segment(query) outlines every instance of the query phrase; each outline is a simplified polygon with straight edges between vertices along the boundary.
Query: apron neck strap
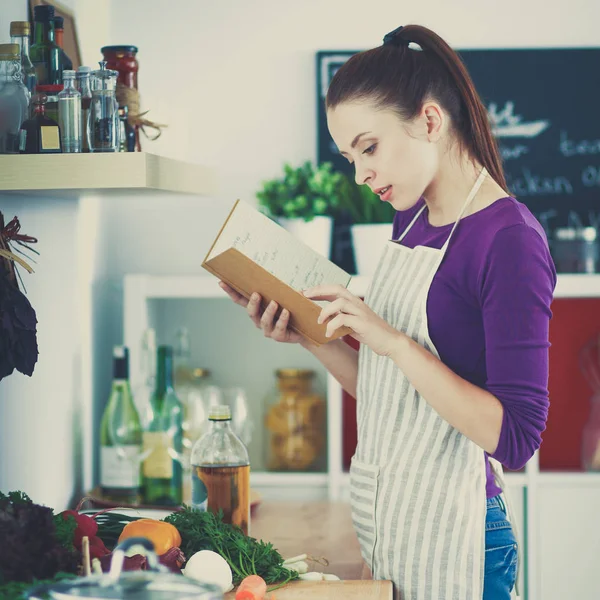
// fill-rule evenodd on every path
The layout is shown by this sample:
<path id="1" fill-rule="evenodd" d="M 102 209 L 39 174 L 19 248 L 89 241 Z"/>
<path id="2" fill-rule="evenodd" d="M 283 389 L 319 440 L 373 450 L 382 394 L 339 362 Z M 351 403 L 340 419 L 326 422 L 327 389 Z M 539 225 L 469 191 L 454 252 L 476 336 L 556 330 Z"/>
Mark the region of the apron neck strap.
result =
<path id="1" fill-rule="evenodd" d="M 462 207 L 460 212 L 444 245 L 442 248 L 443 252 L 445 252 L 454 233 L 459 223 L 465 212 L 471 203 L 478 192 L 486 177 L 488 173 L 486 168 L 483 167 L 478 177 L 469 194 Z"/>

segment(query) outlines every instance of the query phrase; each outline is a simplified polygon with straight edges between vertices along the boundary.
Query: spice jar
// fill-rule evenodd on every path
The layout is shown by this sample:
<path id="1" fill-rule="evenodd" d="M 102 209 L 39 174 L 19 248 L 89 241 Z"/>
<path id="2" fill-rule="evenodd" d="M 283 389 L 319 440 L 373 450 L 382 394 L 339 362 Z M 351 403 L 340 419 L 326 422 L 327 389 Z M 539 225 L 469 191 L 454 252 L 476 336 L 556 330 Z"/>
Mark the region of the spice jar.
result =
<path id="1" fill-rule="evenodd" d="M 267 410 L 265 425 L 268 433 L 267 466 L 268 470 L 285 471 L 300 471 L 315 470 L 321 461 L 325 447 L 325 432 L 326 406 L 323 398 L 312 391 L 314 371 L 302 369 L 281 369 L 276 371 L 277 383 L 277 393 Z"/>
<path id="2" fill-rule="evenodd" d="M 131 45 L 121 45 L 117 46 L 107 46 L 100 48 L 108 69 L 118 72 L 116 94 L 119 105 L 127 107 L 130 121 L 140 113 L 140 105 L 138 89 L 138 76 L 139 64 L 137 59 L 138 47 Z M 135 124 L 135 147 L 136 151 L 141 151 L 139 135 L 139 126 Z"/>

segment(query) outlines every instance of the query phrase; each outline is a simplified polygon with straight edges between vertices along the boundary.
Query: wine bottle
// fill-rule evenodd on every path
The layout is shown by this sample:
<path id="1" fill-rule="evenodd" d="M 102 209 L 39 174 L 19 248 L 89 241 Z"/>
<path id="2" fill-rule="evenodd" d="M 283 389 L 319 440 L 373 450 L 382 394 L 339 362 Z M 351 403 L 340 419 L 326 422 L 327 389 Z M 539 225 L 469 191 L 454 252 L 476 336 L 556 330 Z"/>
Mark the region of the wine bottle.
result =
<path id="1" fill-rule="evenodd" d="M 157 364 L 156 387 L 151 399 L 151 416 L 147 429 L 143 435 L 143 453 L 145 457 L 143 464 L 143 486 L 144 502 L 151 505 L 168 506 L 179 506 L 182 501 L 182 487 L 183 411 L 182 405 L 175 393 L 173 386 L 173 351 L 171 346 L 159 346 L 157 356 Z"/>
<path id="2" fill-rule="evenodd" d="M 129 364 L 128 349 L 122 345 L 113 348 L 113 380 L 111 392 L 101 421 L 100 440 L 101 451 L 100 458 L 100 485 L 103 496 L 114 501 L 133 504 L 139 503 L 141 486 L 140 469 L 140 459 L 142 439 L 142 429 L 138 413 L 134 404 L 129 383 Z"/>

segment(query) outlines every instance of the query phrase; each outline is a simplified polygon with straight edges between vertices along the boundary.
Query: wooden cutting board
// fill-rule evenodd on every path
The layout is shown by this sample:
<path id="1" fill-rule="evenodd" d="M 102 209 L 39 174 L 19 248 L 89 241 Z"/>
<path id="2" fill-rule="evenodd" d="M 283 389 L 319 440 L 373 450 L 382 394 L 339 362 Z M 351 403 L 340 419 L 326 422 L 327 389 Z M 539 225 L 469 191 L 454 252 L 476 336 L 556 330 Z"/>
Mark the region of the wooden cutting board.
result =
<path id="1" fill-rule="evenodd" d="M 306 581 L 292 582 L 266 596 L 274 596 L 276 600 L 392 600 L 392 584 L 388 581 L 374 581 L 360 580 L 358 581 L 332 581 L 310 582 Z M 225 600 L 235 600 L 235 592 L 231 592 L 225 595 Z"/>

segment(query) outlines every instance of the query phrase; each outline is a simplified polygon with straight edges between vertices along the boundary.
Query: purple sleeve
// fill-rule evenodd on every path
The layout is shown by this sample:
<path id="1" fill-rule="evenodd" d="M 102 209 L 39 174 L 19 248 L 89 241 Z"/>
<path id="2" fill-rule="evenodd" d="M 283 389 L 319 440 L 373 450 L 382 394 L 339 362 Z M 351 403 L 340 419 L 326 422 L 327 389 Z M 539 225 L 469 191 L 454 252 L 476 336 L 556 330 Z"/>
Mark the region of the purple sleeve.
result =
<path id="1" fill-rule="evenodd" d="M 556 281 L 554 266 L 544 236 L 527 224 L 518 224 L 499 231 L 495 236 L 487 259 L 483 265 L 479 278 L 486 345 L 487 389 L 502 402 L 504 411 L 499 443 L 493 457 L 510 469 L 517 470 L 523 467 L 541 443 L 541 434 L 545 428 L 549 405 L 548 394 L 548 366 L 550 306 Z"/>

